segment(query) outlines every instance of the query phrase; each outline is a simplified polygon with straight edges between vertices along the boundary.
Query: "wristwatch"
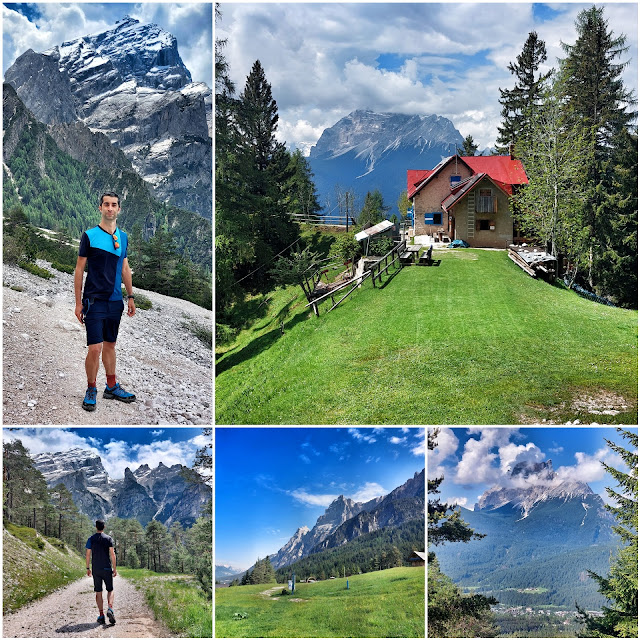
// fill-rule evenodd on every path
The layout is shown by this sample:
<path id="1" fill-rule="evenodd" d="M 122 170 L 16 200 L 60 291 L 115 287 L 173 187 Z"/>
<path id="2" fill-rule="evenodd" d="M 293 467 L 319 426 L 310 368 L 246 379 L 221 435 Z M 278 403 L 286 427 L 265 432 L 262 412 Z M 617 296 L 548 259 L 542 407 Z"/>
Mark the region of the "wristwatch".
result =
<path id="1" fill-rule="evenodd" d="M 128 295 L 127 298 L 129 299 L 133 299 L 136 297 L 133 295 Z"/>

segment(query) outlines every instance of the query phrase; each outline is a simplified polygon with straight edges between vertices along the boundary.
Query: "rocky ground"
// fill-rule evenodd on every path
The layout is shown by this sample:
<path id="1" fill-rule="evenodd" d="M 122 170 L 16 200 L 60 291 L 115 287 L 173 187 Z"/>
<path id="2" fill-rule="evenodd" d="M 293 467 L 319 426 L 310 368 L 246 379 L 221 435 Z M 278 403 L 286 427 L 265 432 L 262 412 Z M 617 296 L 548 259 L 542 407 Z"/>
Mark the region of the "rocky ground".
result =
<path id="1" fill-rule="evenodd" d="M 125 638 L 132 637 L 169 638 L 174 636 L 161 622 L 157 621 L 145 601 L 143 593 L 135 588 L 128 580 L 118 576 L 114 580 L 114 601 L 115 625 L 97 623 L 98 612 L 94 595 L 92 578 L 86 577 L 72 583 L 66 587 L 22 608 L 17 612 L 3 616 L 3 638 L 72 637 L 96 637 Z M 106 591 L 103 591 L 104 604 L 106 613 Z"/>
<path id="2" fill-rule="evenodd" d="M 85 329 L 74 316 L 73 275 L 56 271 L 43 261 L 37 263 L 56 275 L 48 281 L 11 265 L 3 264 L 3 425 L 57 424 L 106 425 L 118 424 L 183 425 L 212 424 L 212 351 L 189 330 L 198 326 L 211 330 L 213 313 L 189 302 L 134 288 L 134 293 L 142 293 L 152 301 L 152 310 L 138 310 L 133 319 L 123 314 L 117 345 L 117 378 L 123 388 L 137 396 L 136 402 L 129 404 L 101 398 L 106 380 L 102 364 L 99 370 L 97 408 L 92 412 L 83 411 L 82 402 L 86 388 L 84 365 L 87 350 Z"/>

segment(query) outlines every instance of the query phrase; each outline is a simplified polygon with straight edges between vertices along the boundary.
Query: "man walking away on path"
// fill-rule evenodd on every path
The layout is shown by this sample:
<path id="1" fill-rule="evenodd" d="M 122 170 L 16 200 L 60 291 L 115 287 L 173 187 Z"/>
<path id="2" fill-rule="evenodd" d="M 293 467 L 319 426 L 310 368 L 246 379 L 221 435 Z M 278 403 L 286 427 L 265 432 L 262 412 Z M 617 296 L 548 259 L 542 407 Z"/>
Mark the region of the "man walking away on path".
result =
<path id="1" fill-rule="evenodd" d="M 113 589 L 113 577 L 117 577 L 116 560 L 112 538 L 103 532 L 105 525 L 103 520 L 96 520 L 96 533 L 89 538 L 86 544 L 86 561 L 88 577 L 93 576 L 96 601 L 99 611 L 98 624 L 105 624 L 105 618 L 103 608 L 102 584 L 103 580 L 107 591 L 107 615 L 111 624 L 116 623 L 113 607 L 114 596 Z"/>
<path id="2" fill-rule="evenodd" d="M 136 311 L 132 286 L 132 276 L 127 257 L 128 238 L 126 233 L 117 227 L 117 216 L 120 210 L 120 199 L 116 193 L 108 192 L 101 195 L 99 209 L 101 216 L 100 224 L 84 232 L 81 239 L 74 277 L 75 303 L 75 316 L 86 326 L 88 351 L 85 363 L 88 386 L 82 406 L 87 411 L 95 411 L 97 392 L 96 381 L 100 363 L 101 352 L 107 380 L 103 398 L 116 399 L 127 403 L 135 401 L 135 395 L 127 392 L 116 382 L 116 357 L 115 346 L 120 322 L 124 307 L 122 298 L 121 285 L 125 286 L 128 296 L 128 317 L 134 316 Z M 82 291 L 84 269 L 88 263 L 87 277 Z"/>

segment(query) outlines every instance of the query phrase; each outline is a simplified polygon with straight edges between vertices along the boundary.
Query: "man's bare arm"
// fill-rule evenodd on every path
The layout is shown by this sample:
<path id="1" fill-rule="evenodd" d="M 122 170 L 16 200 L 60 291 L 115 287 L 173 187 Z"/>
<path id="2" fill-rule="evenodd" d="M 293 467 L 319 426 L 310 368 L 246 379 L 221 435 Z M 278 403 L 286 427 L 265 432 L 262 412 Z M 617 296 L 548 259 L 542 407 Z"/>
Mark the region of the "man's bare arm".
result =
<path id="1" fill-rule="evenodd" d="M 113 546 L 109 548 L 109 553 L 112 565 L 112 572 L 114 577 L 117 576 L 116 563 L 116 558 Z"/>
<path id="2" fill-rule="evenodd" d="M 90 561 L 91 553 L 90 549 L 87 549 L 86 552 L 86 566 L 88 573 L 89 571 L 89 577 L 91 574 Z"/>
<path id="3" fill-rule="evenodd" d="M 87 257 L 82 257 L 78 256 L 74 276 L 75 309 L 75 315 L 81 323 L 83 322 L 82 313 L 82 290 L 84 271 L 87 260 Z"/>
<path id="4" fill-rule="evenodd" d="M 132 277 L 132 273 L 128 262 L 128 258 L 123 258 L 122 275 L 122 281 L 129 296 L 133 294 Z M 130 317 L 134 316 L 136 311 L 134 299 L 129 297 L 128 302 L 127 315 Z"/>

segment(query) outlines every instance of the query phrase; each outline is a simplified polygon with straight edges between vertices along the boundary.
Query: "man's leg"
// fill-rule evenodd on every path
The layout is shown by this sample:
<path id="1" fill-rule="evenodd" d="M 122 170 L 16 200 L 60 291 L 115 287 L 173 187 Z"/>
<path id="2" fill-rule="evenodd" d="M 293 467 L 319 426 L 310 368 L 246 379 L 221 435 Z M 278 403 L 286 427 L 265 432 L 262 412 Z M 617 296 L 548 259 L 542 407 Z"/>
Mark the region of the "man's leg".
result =
<path id="1" fill-rule="evenodd" d="M 94 344 L 88 345 L 88 351 L 85 362 L 85 367 L 88 383 L 94 383 L 96 381 L 100 363 L 100 355 L 103 349 L 103 343 L 98 343 Z M 114 365 L 115 367 L 115 360 Z"/>
<path id="2" fill-rule="evenodd" d="M 104 341 L 102 351 L 102 360 L 105 370 L 107 376 L 115 376 L 116 368 L 116 359 L 115 342 L 110 342 Z"/>
<path id="3" fill-rule="evenodd" d="M 99 612 L 103 613 L 103 598 L 102 591 L 100 591 L 95 594 L 97 606 L 98 606 Z"/>
<path id="4" fill-rule="evenodd" d="M 107 599 L 108 607 L 112 608 L 113 607 L 114 597 L 114 592 L 113 590 L 107 593 Z"/>

